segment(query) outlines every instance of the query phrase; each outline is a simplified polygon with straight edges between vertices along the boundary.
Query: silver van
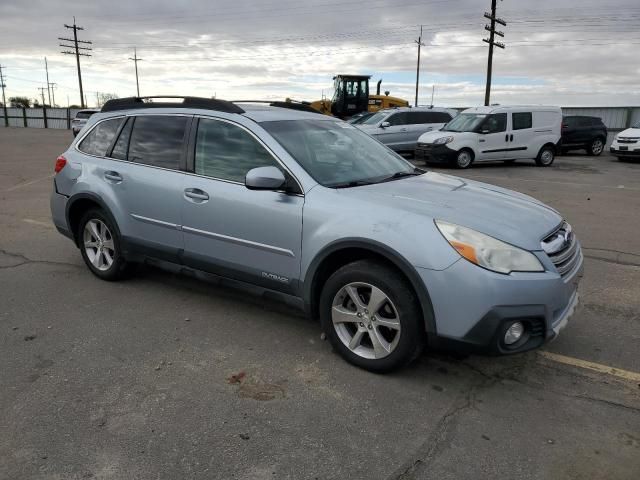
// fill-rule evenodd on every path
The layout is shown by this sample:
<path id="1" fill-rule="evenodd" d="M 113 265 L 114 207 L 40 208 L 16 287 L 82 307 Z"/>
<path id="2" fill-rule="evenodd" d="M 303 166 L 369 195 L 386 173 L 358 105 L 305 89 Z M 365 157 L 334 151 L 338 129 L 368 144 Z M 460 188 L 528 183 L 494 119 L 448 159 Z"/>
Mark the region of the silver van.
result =
<path id="1" fill-rule="evenodd" d="M 137 263 L 146 262 L 195 275 L 213 274 L 240 285 L 248 285 L 300 307 L 319 322 L 335 350 L 349 362 L 373 371 L 388 371 L 411 362 L 425 347 L 440 345 L 505 355 L 532 349 L 555 337 L 568 321 L 578 301 L 577 285 L 582 273 L 583 257 L 578 239 L 561 214 L 529 196 L 479 182 L 418 169 L 391 150 L 353 126 L 335 118 L 288 108 L 187 97 L 181 102 L 130 98 L 109 101 L 56 161 L 51 206 L 54 226 L 75 243 L 89 270 L 100 279 L 114 281 L 132 274 Z"/>

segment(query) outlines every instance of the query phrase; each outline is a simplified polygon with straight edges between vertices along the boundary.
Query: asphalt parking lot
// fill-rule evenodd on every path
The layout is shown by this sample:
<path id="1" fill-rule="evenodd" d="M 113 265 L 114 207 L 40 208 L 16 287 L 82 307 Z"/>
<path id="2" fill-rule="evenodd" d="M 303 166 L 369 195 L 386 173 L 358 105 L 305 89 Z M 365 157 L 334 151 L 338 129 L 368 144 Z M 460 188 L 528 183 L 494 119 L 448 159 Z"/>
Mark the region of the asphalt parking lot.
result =
<path id="1" fill-rule="evenodd" d="M 54 161 L 73 138 L 68 130 L 0 129 L 0 409 L 0 479 L 211 479 L 494 479 L 639 479 L 640 467 L 640 163 L 621 163 L 611 156 L 591 157 L 574 154 L 558 158 L 552 168 L 538 168 L 532 163 L 479 166 L 466 171 L 438 170 L 510 188 L 535 196 L 563 212 L 583 243 L 586 274 L 580 287 L 582 303 L 559 338 L 539 351 L 506 358 L 460 357 L 430 351 L 405 371 L 383 376 L 362 371 L 342 361 L 320 337 L 319 326 L 288 307 L 244 292 L 145 267 L 133 279 L 119 283 L 101 282 L 86 269 L 76 248 L 52 228 L 48 205 Z"/>

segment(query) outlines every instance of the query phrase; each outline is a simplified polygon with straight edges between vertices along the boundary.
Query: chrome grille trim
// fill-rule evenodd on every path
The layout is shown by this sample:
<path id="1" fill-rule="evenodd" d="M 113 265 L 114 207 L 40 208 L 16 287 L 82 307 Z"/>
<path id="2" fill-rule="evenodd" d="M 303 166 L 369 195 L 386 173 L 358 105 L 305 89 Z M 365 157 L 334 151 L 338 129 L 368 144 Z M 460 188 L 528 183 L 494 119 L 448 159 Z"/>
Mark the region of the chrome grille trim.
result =
<path id="1" fill-rule="evenodd" d="M 555 267 L 558 273 L 563 277 L 573 271 L 575 267 L 579 262 L 582 256 L 578 241 L 572 231 L 571 227 L 568 223 L 563 222 L 560 227 L 542 241 L 542 247 Z"/>

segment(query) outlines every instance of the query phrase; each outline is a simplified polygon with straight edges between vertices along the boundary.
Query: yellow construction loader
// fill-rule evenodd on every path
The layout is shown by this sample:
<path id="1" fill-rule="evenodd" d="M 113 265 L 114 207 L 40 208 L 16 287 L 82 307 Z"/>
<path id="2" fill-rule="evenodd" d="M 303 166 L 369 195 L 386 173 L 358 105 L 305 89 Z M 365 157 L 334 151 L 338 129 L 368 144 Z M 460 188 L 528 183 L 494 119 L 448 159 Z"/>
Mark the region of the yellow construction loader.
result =
<path id="1" fill-rule="evenodd" d="M 332 100 L 324 99 L 309 103 L 311 107 L 324 114 L 331 115 L 344 119 L 348 118 L 356 114 L 364 112 L 375 112 L 381 109 L 388 108 L 410 106 L 407 101 L 396 97 L 390 96 L 388 91 L 383 95 L 379 94 L 382 80 L 378 81 L 376 95 L 370 95 L 369 90 L 369 81 L 372 76 L 364 75 L 347 75 L 341 74 L 333 77 L 334 83 L 334 92 Z"/>

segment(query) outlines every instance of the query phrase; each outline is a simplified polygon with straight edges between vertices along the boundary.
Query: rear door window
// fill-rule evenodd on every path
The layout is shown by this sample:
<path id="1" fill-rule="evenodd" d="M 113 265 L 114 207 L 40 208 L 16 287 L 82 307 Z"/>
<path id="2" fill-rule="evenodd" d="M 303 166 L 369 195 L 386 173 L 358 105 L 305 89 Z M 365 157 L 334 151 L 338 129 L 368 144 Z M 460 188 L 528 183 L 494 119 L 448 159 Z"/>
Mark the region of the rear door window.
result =
<path id="1" fill-rule="evenodd" d="M 578 117 L 577 123 L 578 127 L 590 127 L 591 125 L 591 118 L 587 117 Z"/>
<path id="2" fill-rule="evenodd" d="M 82 140 L 78 146 L 78 149 L 83 152 L 91 155 L 102 156 L 106 156 L 109 148 L 114 140 L 120 126 L 125 119 L 121 117 L 103 121 L 95 125 L 95 126 L 87 136 Z"/>
<path id="3" fill-rule="evenodd" d="M 183 116 L 157 115 L 137 116 L 134 122 L 130 140 L 127 159 L 133 162 L 176 170 L 181 169 L 187 123 L 192 118 Z"/>
<path id="4" fill-rule="evenodd" d="M 512 114 L 513 130 L 517 130 L 526 129 L 532 128 L 532 112 L 518 112 Z"/>

